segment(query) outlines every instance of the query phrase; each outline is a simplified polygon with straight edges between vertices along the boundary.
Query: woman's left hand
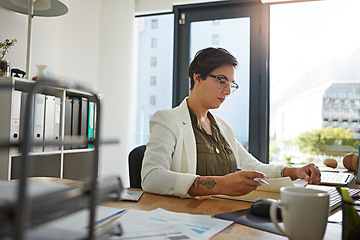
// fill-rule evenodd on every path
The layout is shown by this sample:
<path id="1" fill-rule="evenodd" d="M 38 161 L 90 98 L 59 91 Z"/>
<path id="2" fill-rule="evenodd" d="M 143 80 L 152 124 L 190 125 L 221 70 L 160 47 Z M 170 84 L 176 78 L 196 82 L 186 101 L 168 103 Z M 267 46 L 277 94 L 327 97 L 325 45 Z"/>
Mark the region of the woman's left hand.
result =
<path id="1" fill-rule="evenodd" d="M 321 173 L 317 166 L 314 165 L 316 164 L 310 163 L 303 167 L 299 168 L 297 168 L 295 172 L 296 172 L 297 178 L 304 179 L 310 184 L 319 184 L 321 181 Z"/>

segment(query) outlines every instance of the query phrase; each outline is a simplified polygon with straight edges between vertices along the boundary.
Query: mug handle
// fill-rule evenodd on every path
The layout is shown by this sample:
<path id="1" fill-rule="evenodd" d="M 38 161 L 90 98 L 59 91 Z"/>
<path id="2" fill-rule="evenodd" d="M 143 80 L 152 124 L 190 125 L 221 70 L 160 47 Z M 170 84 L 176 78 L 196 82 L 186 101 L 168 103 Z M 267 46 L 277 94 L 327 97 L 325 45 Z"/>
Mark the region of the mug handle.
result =
<path id="1" fill-rule="evenodd" d="M 277 209 L 279 205 L 280 203 L 281 205 L 281 200 L 277 200 L 272 202 L 270 208 L 270 216 L 271 220 L 275 226 L 278 231 L 284 235 L 287 236 L 286 232 L 280 226 L 278 222 L 277 215 Z"/>

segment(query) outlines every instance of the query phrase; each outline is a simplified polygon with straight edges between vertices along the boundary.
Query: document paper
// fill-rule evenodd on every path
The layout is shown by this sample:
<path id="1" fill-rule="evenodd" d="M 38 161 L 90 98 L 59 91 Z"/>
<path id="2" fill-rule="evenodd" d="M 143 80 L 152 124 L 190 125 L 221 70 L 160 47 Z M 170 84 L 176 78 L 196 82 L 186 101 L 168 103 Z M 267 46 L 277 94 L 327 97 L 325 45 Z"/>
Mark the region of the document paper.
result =
<path id="1" fill-rule="evenodd" d="M 123 230 L 123 235 L 119 237 L 112 237 L 111 239 L 168 239 L 208 239 L 224 229 L 234 222 L 230 221 L 213 218 L 209 215 L 200 215 L 181 213 L 172 212 L 159 208 L 152 211 L 129 210 L 116 221 L 120 222 Z"/>
<path id="2" fill-rule="evenodd" d="M 304 180 L 297 181 L 293 181 L 288 177 L 281 177 L 283 178 L 266 179 L 266 181 L 270 184 L 268 185 L 262 184 L 262 185 L 258 187 L 255 191 L 253 191 L 248 194 L 240 196 L 217 195 L 213 197 L 218 197 L 236 200 L 254 202 L 261 199 L 266 198 L 276 199 L 276 200 L 280 199 L 280 189 L 281 187 L 290 186 L 300 186 L 304 187 L 306 183 Z"/>

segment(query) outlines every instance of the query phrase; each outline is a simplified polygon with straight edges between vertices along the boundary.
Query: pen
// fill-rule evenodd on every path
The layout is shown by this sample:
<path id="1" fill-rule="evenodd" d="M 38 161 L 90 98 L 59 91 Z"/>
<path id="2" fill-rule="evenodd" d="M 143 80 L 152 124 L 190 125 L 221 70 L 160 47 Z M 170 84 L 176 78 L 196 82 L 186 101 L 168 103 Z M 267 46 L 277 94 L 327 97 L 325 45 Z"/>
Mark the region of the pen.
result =
<path id="1" fill-rule="evenodd" d="M 126 209 L 122 209 L 122 210 L 102 219 L 95 222 L 95 226 L 97 227 L 117 217 L 126 212 Z"/>
<path id="2" fill-rule="evenodd" d="M 268 185 L 270 184 L 264 180 L 260 178 L 253 178 L 255 181 Z M 235 168 L 235 171 L 241 171 L 243 170 L 239 168 Z"/>

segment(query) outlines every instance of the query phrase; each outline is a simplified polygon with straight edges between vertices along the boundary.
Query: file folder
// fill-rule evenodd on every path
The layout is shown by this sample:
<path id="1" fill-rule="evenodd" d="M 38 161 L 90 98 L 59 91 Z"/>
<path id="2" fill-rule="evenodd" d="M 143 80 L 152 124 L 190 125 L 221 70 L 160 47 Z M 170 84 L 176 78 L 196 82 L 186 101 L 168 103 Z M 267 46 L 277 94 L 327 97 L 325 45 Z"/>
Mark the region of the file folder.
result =
<path id="1" fill-rule="evenodd" d="M 65 137 L 70 137 L 71 135 L 71 99 L 67 97 L 65 100 L 65 116 L 64 129 L 64 133 Z M 70 146 L 64 146 L 64 149 L 70 149 Z"/>
<path id="2" fill-rule="evenodd" d="M 31 121 L 30 123 L 25 121 L 25 113 L 27 97 L 27 92 L 22 92 L 21 97 L 21 102 L 20 119 L 20 141 L 24 140 L 23 139 L 23 137 L 21 134 L 23 131 L 24 126 L 31 126 L 29 127 L 31 128 L 26 131 L 30 131 L 31 135 L 30 137 L 32 138 L 33 130 L 33 119 L 31 118 L 27 121 Z"/>
<path id="3" fill-rule="evenodd" d="M 89 140 L 93 140 L 94 134 L 94 110 L 95 106 L 94 102 L 89 102 L 89 110 L 88 117 L 89 115 L 88 124 L 88 138 Z M 92 145 L 88 145 L 88 148 L 92 148 Z"/>
<path id="4" fill-rule="evenodd" d="M 21 98 L 22 92 L 20 91 L 14 90 L 12 96 L 11 118 L 10 135 L 10 142 L 13 143 L 19 143 L 20 135 L 20 123 L 21 103 Z M 10 149 L 10 154 L 16 153 L 20 152 L 18 147 L 13 147 L 11 148 Z"/>
<path id="5" fill-rule="evenodd" d="M 54 119 L 54 140 L 59 142 L 60 140 L 60 131 L 61 113 L 61 98 L 57 97 L 55 97 L 55 102 Z M 53 147 L 54 150 L 59 150 L 60 148 L 60 146 L 58 145 Z"/>
<path id="6" fill-rule="evenodd" d="M 34 116 L 33 124 L 33 136 L 34 142 L 42 142 L 44 139 L 43 132 L 44 134 L 44 122 L 45 102 L 45 95 L 41 94 L 35 94 Z M 33 149 L 32 147 L 33 152 L 42 152 L 43 150 L 43 146 L 33 146 Z"/>
<path id="7" fill-rule="evenodd" d="M 74 136 L 78 136 L 79 134 L 79 118 L 80 104 L 78 99 L 76 98 L 72 98 L 72 112 L 71 131 L 71 135 Z"/>
<path id="8" fill-rule="evenodd" d="M 45 102 L 44 131 L 44 141 L 54 141 L 55 139 L 54 134 L 55 114 L 55 96 L 46 95 L 45 98 Z M 44 151 L 50 151 L 54 150 L 54 146 L 44 145 Z"/>
<path id="9" fill-rule="evenodd" d="M 72 110 L 71 131 L 71 135 L 74 136 L 79 136 L 79 129 L 80 111 L 80 104 L 79 99 L 75 98 L 72 98 Z M 77 148 L 76 146 L 72 146 L 71 148 Z"/>
<path id="10" fill-rule="evenodd" d="M 93 134 L 93 138 L 95 138 L 97 133 L 96 124 L 97 120 L 96 115 L 97 117 L 97 109 L 98 111 L 97 106 L 98 105 L 94 104 L 94 111 L 93 122 L 94 120 L 93 129 L 94 129 Z"/>
<path id="11" fill-rule="evenodd" d="M 84 97 L 82 99 L 81 97 L 80 112 L 81 112 L 80 117 L 80 136 L 84 137 L 85 139 L 87 136 L 88 126 L 87 121 L 88 123 L 88 99 Z M 81 148 L 85 148 L 87 146 L 85 145 L 81 145 Z"/>

